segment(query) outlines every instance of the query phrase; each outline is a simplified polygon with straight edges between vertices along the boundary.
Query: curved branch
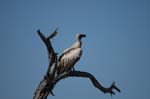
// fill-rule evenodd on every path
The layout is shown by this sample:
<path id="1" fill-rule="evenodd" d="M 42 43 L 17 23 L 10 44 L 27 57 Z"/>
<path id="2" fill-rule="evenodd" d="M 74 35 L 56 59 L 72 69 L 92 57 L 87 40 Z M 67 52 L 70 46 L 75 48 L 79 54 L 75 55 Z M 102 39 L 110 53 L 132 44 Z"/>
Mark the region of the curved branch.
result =
<path id="1" fill-rule="evenodd" d="M 73 71 L 69 72 L 64 72 L 64 73 L 60 75 L 55 79 L 56 83 L 60 80 L 68 77 L 82 77 L 89 78 L 92 82 L 93 85 L 97 88 L 104 93 L 110 93 L 112 96 L 112 94 L 115 95 L 115 92 L 112 90 L 114 89 L 118 91 L 119 93 L 120 91 L 119 87 L 118 89 L 117 87 L 114 82 L 113 82 L 111 86 L 107 88 L 103 87 L 96 79 L 93 75 L 87 72 L 79 71 Z"/>

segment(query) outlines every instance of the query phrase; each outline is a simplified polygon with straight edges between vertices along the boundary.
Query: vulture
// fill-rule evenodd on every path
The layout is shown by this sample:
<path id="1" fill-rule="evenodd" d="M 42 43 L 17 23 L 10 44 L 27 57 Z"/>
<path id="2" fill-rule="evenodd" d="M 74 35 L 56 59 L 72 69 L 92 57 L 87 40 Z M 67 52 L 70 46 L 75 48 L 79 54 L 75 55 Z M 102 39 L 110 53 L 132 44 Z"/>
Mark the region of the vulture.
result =
<path id="1" fill-rule="evenodd" d="M 67 72 L 73 70 L 74 70 L 74 66 L 78 61 L 80 58 L 82 54 L 82 50 L 81 46 L 82 44 L 81 40 L 84 36 L 85 37 L 87 36 L 84 34 L 78 34 L 76 35 L 76 39 L 77 41 L 69 48 L 68 48 L 65 50 L 63 52 L 60 56 L 58 60 L 57 67 L 58 65 L 57 72 L 58 70 L 58 74 L 65 72 Z"/>

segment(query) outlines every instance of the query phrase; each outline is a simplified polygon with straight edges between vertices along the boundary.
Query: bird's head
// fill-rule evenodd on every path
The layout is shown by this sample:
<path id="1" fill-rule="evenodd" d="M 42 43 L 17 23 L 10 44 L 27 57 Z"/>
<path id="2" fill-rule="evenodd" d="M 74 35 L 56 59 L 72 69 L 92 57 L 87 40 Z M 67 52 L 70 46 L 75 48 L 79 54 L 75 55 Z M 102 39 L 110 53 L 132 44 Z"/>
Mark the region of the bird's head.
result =
<path id="1" fill-rule="evenodd" d="M 77 34 L 76 37 L 77 40 L 82 40 L 80 39 L 86 37 L 86 35 L 84 34 Z"/>

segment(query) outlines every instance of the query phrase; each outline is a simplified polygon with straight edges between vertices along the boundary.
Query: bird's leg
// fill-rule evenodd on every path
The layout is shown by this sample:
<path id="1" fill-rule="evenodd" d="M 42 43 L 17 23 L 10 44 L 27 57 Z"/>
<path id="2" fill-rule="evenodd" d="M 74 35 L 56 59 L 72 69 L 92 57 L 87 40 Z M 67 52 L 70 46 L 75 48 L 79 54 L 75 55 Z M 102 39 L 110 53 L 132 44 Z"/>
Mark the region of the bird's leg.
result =
<path id="1" fill-rule="evenodd" d="M 75 71 L 75 68 L 74 67 L 70 68 L 73 70 L 70 71 Z"/>

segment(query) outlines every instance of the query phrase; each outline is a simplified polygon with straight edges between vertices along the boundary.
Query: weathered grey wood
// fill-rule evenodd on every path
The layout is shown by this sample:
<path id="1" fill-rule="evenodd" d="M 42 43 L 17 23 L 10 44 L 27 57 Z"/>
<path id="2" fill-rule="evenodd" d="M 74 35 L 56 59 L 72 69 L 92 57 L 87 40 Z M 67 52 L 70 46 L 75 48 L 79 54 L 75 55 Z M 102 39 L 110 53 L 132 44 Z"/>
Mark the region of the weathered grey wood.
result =
<path id="1" fill-rule="evenodd" d="M 53 96 L 54 95 L 52 91 L 53 87 L 52 81 L 53 81 L 55 74 L 56 70 L 56 66 L 55 65 L 57 62 L 57 57 L 56 53 L 55 53 L 51 43 L 50 40 L 51 38 L 56 37 L 54 36 L 58 33 L 57 32 L 58 29 L 55 30 L 55 31 L 50 34 L 52 35 L 50 35 L 46 38 L 40 31 L 39 29 L 37 32 L 38 34 L 44 43 L 48 51 L 48 58 L 49 60 L 48 69 L 45 76 L 44 77 L 41 81 L 38 87 L 37 88 L 35 93 L 33 99 L 47 99 L 47 97 L 49 94 L 50 92 Z M 54 66 L 54 68 L 53 68 L 52 66 Z M 51 70 L 52 68 L 54 69 L 52 70 Z"/>

